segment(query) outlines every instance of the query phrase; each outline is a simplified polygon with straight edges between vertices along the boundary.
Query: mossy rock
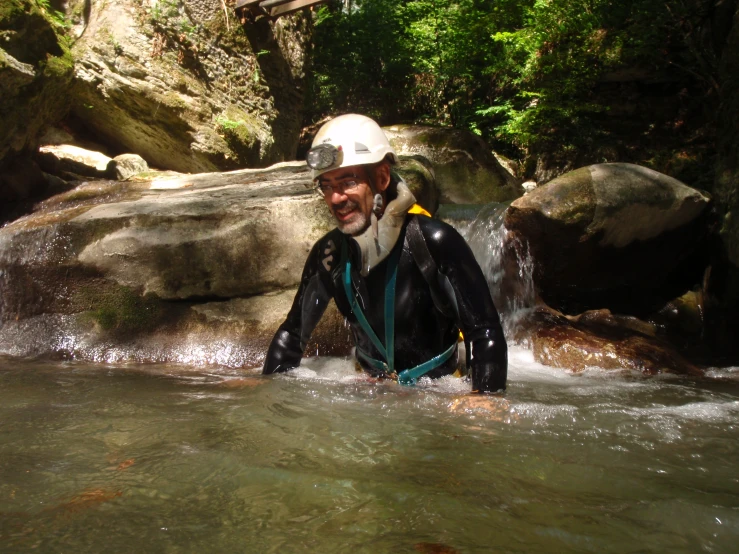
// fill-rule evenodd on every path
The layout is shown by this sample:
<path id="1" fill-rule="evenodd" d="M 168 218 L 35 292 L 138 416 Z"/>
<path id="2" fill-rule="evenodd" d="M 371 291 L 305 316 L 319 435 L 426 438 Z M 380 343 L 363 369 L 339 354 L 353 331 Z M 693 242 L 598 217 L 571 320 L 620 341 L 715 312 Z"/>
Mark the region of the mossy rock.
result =
<path id="1" fill-rule="evenodd" d="M 491 202 L 500 202 L 517 198 L 523 194 L 519 179 L 510 174 L 498 161 L 491 150 L 481 138 L 467 131 L 451 128 L 416 125 L 396 125 L 383 128 L 395 152 L 400 155 L 420 155 L 430 161 L 433 167 L 441 203 L 484 204 Z"/>

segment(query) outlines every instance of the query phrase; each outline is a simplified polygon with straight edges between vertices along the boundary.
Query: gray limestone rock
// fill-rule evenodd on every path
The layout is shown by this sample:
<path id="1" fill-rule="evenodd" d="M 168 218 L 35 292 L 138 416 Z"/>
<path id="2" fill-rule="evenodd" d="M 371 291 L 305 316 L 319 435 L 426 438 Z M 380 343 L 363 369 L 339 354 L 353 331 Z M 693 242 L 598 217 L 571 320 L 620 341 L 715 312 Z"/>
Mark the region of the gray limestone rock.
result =
<path id="1" fill-rule="evenodd" d="M 149 167 L 145 160 L 140 156 L 136 154 L 122 154 L 112 159 L 107 166 L 107 172 L 110 177 L 119 180 L 126 180 L 140 173 L 148 171 Z"/>
<path id="2" fill-rule="evenodd" d="M 189 362 L 252 366 L 260 364 L 273 333 L 287 313 L 309 251 L 316 240 L 336 225 L 322 199 L 305 187 L 311 183 L 309 171 L 303 162 L 288 162 L 267 169 L 193 175 L 158 173 L 125 181 L 92 181 L 44 201 L 35 212 L 0 228 L 0 353 L 19 355 L 66 354 L 88 359 Z M 312 351 L 348 354 L 349 338 L 341 317 L 332 307 L 315 336 Z"/>
<path id="3" fill-rule="evenodd" d="M 307 28 L 301 27 L 301 14 L 247 29 L 228 16 L 220 0 L 186 0 L 177 3 L 124 1 L 118 2 L 94 2 L 84 32 L 74 45 L 76 82 L 72 95 L 72 109 L 77 118 L 105 142 L 121 150 L 141 155 L 151 166 L 185 172 L 199 172 L 264 166 L 294 157 L 300 129 L 304 51 Z"/>
<path id="4" fill-rule="evenodd" d="M 108 165 L 112 162 L 111 158 L 102 153 L 88 150 L 77 146 L 64 144 L 60 145 L 49 145 L 40 147 L 37 159 L 42 168 L 49 173 L 57 175 L 61 173 L 70 173 L 82 176 L 102 178 L 108 174 Z"/>

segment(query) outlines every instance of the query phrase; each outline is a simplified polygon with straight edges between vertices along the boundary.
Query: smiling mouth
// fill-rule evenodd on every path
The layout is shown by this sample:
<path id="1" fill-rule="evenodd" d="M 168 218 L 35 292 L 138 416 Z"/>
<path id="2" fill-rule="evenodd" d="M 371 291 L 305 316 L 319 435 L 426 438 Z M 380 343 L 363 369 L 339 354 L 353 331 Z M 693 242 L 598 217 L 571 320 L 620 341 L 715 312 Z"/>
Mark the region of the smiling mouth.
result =
<path id="1" fill-rule="evenodd" d="M 334 212 L 335 216 L 341 221 L 345 221 L 345 220 L 349 219 L 356 210 L 356 206 L 350 206 L 339 209 L 335 209 Z"/>

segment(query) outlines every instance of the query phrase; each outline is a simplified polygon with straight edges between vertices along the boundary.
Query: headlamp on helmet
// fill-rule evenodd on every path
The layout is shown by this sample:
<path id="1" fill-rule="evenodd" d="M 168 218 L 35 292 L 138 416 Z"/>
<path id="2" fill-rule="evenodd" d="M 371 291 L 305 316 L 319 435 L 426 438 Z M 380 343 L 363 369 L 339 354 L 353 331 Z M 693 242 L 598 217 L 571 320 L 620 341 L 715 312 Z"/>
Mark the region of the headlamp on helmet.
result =
<path id="1" fill-rule="evenodd" d="M 312 169 L 318 171 L 325 170 L 334 167 L 340 167 L 343 159 L 343 150 L 341 144 L 337 147 L 331 144 L 325 143 L 311 148 L 308 152 L 306 157 L 307 165 Z"/>
<path id="2" fill-rule="evenodd" d="M 324 173 L 338 168 L 349 167 L 357 165 L 372 165 L 387 159 L 392 163 L 397 163 L 397 157 L 381 127 L 374 121 L 368 117 L 357 114 L 346 114 L 337 117 L 325 123 L 319 130 L 313 140 L 312 147 L 307 156 L 307 162 L 312 171 L 313 182 Z"/>

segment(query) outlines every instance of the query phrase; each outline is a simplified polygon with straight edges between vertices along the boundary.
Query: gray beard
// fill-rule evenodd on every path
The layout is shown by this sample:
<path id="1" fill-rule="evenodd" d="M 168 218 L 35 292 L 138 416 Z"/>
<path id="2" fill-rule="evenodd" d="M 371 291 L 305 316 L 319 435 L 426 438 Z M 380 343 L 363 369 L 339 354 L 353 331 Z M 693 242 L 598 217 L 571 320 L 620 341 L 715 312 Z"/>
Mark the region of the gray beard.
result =
<path id="1" fill-rule="evenodd" d="M 334 214 L 334 216 L 337 222 L 338 229 L 344 234 L 352 236 L 356 236 L 364 232 L 368 228 L 370 223 L 369 218 L 364 215 L 361 211 L 357 211 L 358 216 L 353 221 L 345 223 L 338 220 Z"/>

